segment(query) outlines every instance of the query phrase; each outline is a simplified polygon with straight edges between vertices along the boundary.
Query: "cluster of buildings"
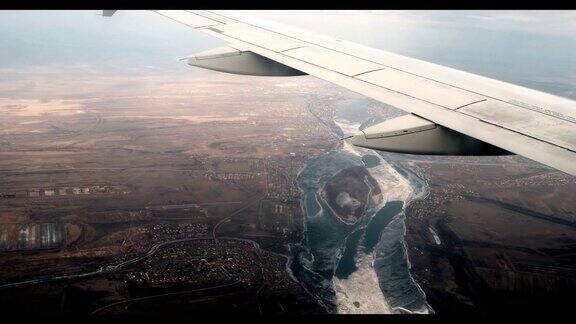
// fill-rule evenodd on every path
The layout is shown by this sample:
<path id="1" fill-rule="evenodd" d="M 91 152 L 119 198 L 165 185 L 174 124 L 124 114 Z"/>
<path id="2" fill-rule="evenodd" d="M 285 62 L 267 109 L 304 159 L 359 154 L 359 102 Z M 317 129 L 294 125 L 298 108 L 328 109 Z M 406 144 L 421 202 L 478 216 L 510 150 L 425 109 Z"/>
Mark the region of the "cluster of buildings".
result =
<path id="1" fill-rule="evenodd" d="M 207 286 L 234 282 L 238 281 L 248 283 L 253 282 L 260 273 L 260 267 L 257 261 L 255 247 L 247 241 L 219 239 L 217 244 L 213 239 L 206 239 L 177 243 L 164 248 L 153 256 L 143 261 L 141 270 L 130 272 L 128 276 L 129 280 L 135 283 L 144 283 L 148 285 L 165 287 L 172 284 L 179 285 Z"/>
<path id="2" fill-rule="evenodd" d="M 5 223 L 0 225 L 0 251 L 25 250 L 43 249 L 56 248 L 64 246 L 66 242 L 66 229 L 65 224 L 61 223 Z"/>
<path id="3" fill-rule="evenodd" d="M 161 242 L 186 238 L 208 236 L 208 225 L 204 223 L 193 223 L 181 224 L 167 223 L 161 222 L 163 223 L 156 223 L 146 228 L 146 231 L 150 237 L 152 242 Z"/>
<path id="4" fill-rule="evenodd" d="M 257 177 L 261 177 L 261 173 L 238 172 L 224 172 L 220 173 L 212 172 L 208 172 L 207 177 L 211 180 L 221 181 L 224 180 L 236 180 L 234 181 L 243 180 L 251 180 Z"/>
<path id="5" fill-rule="evenodd" d="M 26 190 L 26 196 L 31 198 L 48 197 L 61 196 L 80 195 L 103 194 L 128 194 L 129 192 L 127 189 L 115 186 L 99 185 L 94 185 L 90 186 L 64 187 L 40 188 L 37 188 Z"/>

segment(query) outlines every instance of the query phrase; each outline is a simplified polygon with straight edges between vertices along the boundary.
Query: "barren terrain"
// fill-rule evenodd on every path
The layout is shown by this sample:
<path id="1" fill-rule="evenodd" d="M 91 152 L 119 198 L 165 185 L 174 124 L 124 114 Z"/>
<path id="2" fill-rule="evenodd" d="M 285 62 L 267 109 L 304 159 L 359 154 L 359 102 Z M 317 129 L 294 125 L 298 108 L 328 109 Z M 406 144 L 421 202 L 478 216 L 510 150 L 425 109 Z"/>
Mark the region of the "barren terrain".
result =
<path id="1" fill-rule="evenodd" d="M 4 309 L 16 312 L 30 310 L 46 313 L 113 314 L 120 312 L 158 311 L 175 307 L 183 311 L 209 311 L 226 306 L 231 311 L 245 313 L 319 312 L 323 311 L 286 270 L 287 244 L 299 240 L 303 232 L 298 190 L 293 180 L 305 161 L 334 147 L 339 142 L 307 110 L 307 93 L 319 92 L 318 100 L 335 100 L 340 94 L 321 82 L 307 77 L 294 79 L 233 77 L 216 72 L 198 76 L 96 78 L 88 82 L 79 77 L 64 76 L 56 82 L 38 76 L 30 88 L 30 79 L 0 84 L 0 260 L 0 300 Z"/>

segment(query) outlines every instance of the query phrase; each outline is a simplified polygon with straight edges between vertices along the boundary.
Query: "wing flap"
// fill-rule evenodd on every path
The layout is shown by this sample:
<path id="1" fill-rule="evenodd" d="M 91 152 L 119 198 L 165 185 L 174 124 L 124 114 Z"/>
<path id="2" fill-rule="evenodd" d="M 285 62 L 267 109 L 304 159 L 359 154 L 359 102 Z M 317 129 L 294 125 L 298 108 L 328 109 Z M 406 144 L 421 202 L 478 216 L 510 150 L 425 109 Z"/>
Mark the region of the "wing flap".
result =
<path id="1" fill-rule="evenodd" d="M 241 24 L 228 24 L 219 28 L 224 35 L 252 44 L 256 44 L 267 49 L 277 52 L 280 52 L 305 46 L 309 44 L 294 39 L 277 34 L 268 32 L 264 30 L 258 29 Z"/>
<path id="2" fill-rule="evenodd" d="M 376 85 L 397 92 L 453 110 L 486 99 L 486 97 L 467 91 L 456 88 L 431 80 L 393 69 L 387 68 L 382 70 L 367 73 L 357 76 L 356 78 Z"/>
<path id="3" fill-rule="evenodd" d="M 541 113 L 520 107 L 493 99 L 473 104 L 458 110 L 460 112 L 513 131 L 543 140 L 550 143 L 576 152 L 576 127 L 573 123 Z"/>
<path id="4" fill-rule="evenodd" d="M 350 76 L 352 76 L 384 68 L 381 65 L 345 54 L 321 47 L 313 46 L 307 46 L 309 47 L 296 48 L 285 52 L 285 55 L 329 70 Z"/>

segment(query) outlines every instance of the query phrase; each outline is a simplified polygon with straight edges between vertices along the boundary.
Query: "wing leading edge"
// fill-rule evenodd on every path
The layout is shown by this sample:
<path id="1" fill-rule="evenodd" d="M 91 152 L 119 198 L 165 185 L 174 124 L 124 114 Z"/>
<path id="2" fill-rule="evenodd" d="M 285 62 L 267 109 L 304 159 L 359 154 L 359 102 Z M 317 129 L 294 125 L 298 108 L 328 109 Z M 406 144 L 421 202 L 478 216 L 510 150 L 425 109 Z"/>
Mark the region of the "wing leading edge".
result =
<path id="1" fill-rule="evenodd" d="M 461 71 L 379 50 L 350 42 L 292 29 L 283 25 L 245 18 L 229 12 L 195 11 L 168 11 L 158 10 L 158 14 L 223 40 L 235 51 L 249 54 L 257 69 L 262 69 L 260 62 L 276 62 L 280 68 L 292 72 L 285 75 L 309 74 L 406 111 L 430 124 L 432 128 L 442 128 L 448 131 L 434 131 L 442 143 L 453 143 L 457 134 L 463 134 L 467 140 L 472 138 L 510 152 L 524 156 L 572 175 L 576 175 L 576 102 L 568 99 Z M 390 138 L 392 133 L 381 133 L 377 136 L 365 133 L 363 140 Z M 363 145 L 363 141 L 356 141 L 357 145 L 378 148 L 374 145 Z M 409 124 L 422 124 L 417 120 L 411 120 Z M 196 56 L 192 61 L 199 62 Z"/>

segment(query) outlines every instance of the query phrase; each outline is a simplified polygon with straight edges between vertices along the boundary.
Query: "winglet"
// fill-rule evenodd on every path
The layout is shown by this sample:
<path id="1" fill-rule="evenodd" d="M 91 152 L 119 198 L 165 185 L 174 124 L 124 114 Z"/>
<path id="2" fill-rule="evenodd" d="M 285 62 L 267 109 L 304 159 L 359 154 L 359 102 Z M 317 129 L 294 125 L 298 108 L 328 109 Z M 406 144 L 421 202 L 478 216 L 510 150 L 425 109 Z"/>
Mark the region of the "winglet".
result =
<path id="1" fill-rule="evenodd" d="M 114 15 L 114 13 L 118 10 L 102 10 L 102 15 L 105 17 L 110 17 Z"/>

